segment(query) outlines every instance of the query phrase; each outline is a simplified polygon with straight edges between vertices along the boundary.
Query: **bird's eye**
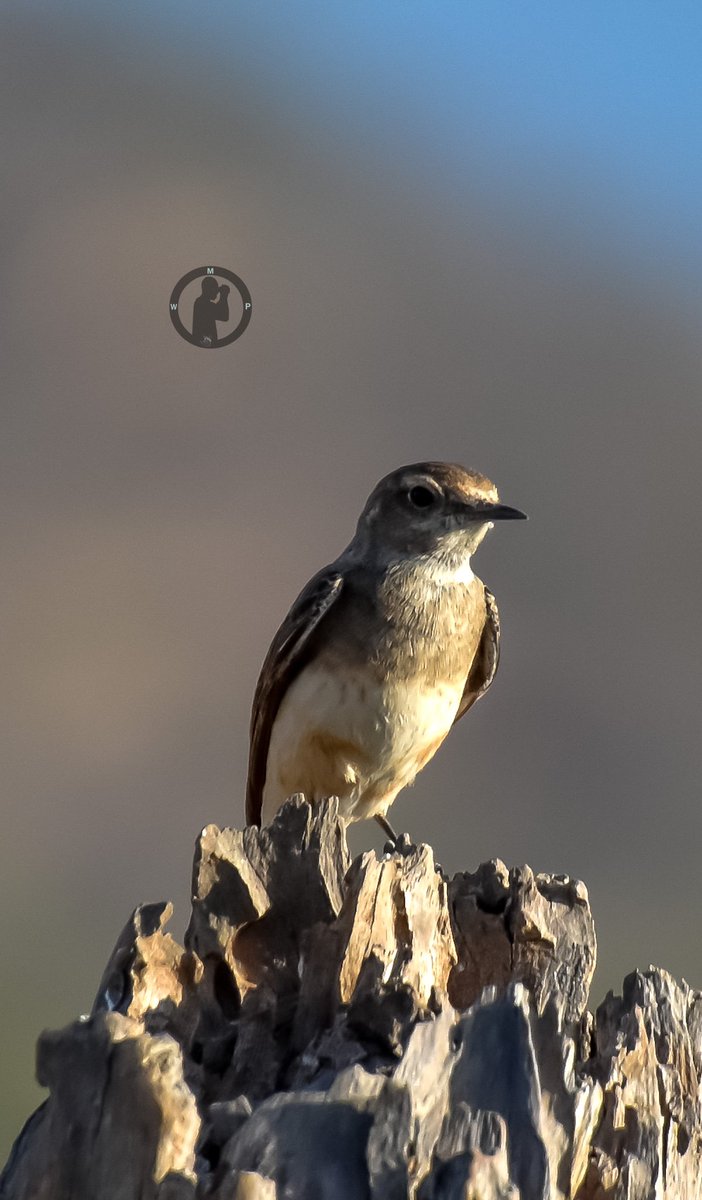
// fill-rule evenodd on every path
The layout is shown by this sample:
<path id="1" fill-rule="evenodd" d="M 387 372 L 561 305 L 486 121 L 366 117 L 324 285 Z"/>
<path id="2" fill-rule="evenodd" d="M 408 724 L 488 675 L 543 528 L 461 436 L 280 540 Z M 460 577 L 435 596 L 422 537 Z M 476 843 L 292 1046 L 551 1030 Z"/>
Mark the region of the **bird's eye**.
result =
<path id="1" fill-rule="evenodd" d="M 436 495 L 432 490 L 424 486 L 417 485 L 410 488 L 408 492 L 408 501 L 415 507 L 419 509 L 424 509 L 429 507 L 435 503 Z"/>

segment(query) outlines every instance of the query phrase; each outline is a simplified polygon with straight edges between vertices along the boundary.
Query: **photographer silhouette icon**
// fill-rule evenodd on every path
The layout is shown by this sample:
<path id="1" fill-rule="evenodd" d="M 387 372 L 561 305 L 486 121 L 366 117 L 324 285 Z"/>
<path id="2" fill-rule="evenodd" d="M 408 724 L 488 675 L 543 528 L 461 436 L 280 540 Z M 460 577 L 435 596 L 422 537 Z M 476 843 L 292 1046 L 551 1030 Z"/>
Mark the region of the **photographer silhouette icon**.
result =
<path id="1" fill-rule="evenodd" d="M 251 318 L 252 306 L 250 293 L 243 281 L 237 275 L 225 268 L 209 266 L 195 269 L 180 279 L 171 293 L 169 307 L 171 320 L 178 334 L 191 344 L 206 349 L 220 348 L 233 342 L 244 332 Z M 192 304 L 191 331 L 187 328 L 181 316 L 181 306 L 186 314 L 189 308 L 188 297 L 181 298 L 185 289 L 197 279 L 202 279 L 200 292 Z M 241 300 L 242 310 L 238 324 L 230 331 L 226 331 L 226 324 L 233 318 L 230 312 L 230 294 L 232 290 L 231 284 Z M 229 283 L 220 283 L 217 276 L 221 276 Z M 218 324 L 225 327 L 220 336 Z"/>
<path id="2" fill-rule="evenodd" d="M 207 276 L 202 280 L 201 295 L 196 298 L 193 305 L 192 334 L 194 340 L 200 345 L 217 346 L 217 322 L 229 321 L 229 313 L 228 296 L 231 289 L 226 285 L 220 285 L 214 277 Z"/>

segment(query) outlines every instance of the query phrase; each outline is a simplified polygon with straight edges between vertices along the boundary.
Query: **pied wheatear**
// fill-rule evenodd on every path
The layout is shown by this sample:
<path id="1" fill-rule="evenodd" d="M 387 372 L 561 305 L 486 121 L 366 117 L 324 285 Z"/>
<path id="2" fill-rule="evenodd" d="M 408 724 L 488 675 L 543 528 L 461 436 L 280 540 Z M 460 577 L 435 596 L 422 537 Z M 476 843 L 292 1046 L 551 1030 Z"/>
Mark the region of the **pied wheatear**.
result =
<path id="1" fill-rule="evenodd" d="M 497 607 L 493 596 L 471 570 L 471 557 L 495 521 L 524 518 L 524 513 L 499 503 L 496 487 L 483 475 L 454 464 L 426 462 L 400 468 L 381 480 L 368 498 L 352 542 L 335 561 L 313 577 L 296 600 L 274 638 L 260 674 L 253 703 L 247 795 L 247 821 L 252 824 L 268 823 L 286 798 L 300 791 L 313 803 L 338 796 L 341 814 L 348 822 L 374 817 L 389 836 L 397 840 L 385 815 L 397 795 L 432 757 L 453 726 L 489 688 L 498 666 L 500 633 Z"/>

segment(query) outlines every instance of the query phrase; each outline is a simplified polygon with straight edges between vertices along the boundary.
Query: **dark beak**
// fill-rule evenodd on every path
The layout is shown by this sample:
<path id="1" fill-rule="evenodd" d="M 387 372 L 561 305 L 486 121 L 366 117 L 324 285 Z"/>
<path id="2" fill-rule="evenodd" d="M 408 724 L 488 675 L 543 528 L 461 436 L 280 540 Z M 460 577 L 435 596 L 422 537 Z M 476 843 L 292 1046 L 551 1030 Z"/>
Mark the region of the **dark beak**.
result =
<path id="1" fill-rule="evenodd" d="M 485 503 L 477 506 L 471 506 L 470 511 L 471 519 L 491 521 L 508 520 L 517 520 L 528 519 L 526 514 L 520 510 L 500 503 Z"/>

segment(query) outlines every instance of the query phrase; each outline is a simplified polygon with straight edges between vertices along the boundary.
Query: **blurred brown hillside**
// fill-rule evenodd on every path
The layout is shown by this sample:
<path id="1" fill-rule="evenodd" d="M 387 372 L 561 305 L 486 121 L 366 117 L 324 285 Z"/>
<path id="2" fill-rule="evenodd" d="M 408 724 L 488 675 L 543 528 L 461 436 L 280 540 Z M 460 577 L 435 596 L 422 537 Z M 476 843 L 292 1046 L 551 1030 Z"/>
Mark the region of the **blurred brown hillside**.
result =
<path id="1" fill-rule="evenodd" d="M 185 919 L 183 888 L 195 835 L 206 822 L 241 822 L 250 696 L 270 636 L 301 584 L 348 541 L 367 492 L 384 471 L 417 458 L 450 458 L 475 466 L 495 479 L 505 500 L 529 512 L 529 525 L 496 529 L 475 564 L 498 598 L 505 632 L 498 683 L 396 807 L 397 819 L 451 871 L 494 856 L 585 879 L 601 934 L 594 1002 L 629 969 L 655 962 L 701 986 L 702 950 L 681 915 L 697 913 L 697 861 L 702 829 L 699 705 L 702 570 L 699 555 L 701 382 L 700 322 L 674 288 L 611 254 L 593 226 L 547 228 L 510 197 L 442 190 L 442 182 L 304 120 L 268 89 L 265 76 L 234 63 L 228 80 L 188 57 L 28 14 L 5 21 L 0 92 L 4 129 L 3 427 L 0 441 L 4 584 L 1 594 L 4 816 L 1 847 L 3 1090 L 2 1135 L 6 1145 L 37 1098 L 31 1082 L 34 1038 L 87 1006 L 108 948 L 136 902 L 171 897 Z M 254 298 L 253 320 L 242 340 L 221 352 L 201 353 L 177 338 L 168 319 L 167 299 L 178 276 L 207 261 L 222 262 L 244 278 Z M 79 959 L 66 952 L 67 931 L 79 922 L 85 934 Z M 372 828 L 354 831 L 354 847 L 379 843 Z"/>

